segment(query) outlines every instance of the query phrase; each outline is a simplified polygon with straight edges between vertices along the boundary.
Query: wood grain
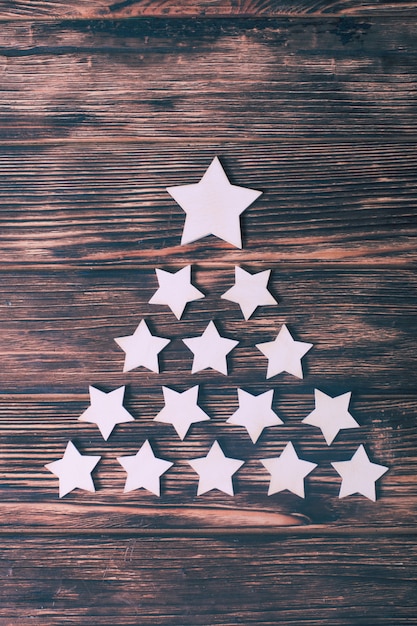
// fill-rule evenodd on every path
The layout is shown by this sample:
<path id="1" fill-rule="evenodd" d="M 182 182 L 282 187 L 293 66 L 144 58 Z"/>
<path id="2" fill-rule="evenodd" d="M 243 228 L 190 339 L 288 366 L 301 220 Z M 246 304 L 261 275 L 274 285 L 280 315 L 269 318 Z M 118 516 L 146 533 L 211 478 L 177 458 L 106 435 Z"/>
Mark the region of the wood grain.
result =
<path id="1" fill-rule="evenodd" d="M 289 141 L 298 139 L 358 142 L 379 142 L 388 137 L 411 141 L 416 131 L 416 56 L 417 26 L 413 20 L 364 18 L 351 21 L 279 19 L 269 20 L 180 20 L 141 19 L 130 21 L 84 21 L 25 23 L 6 22 L 2 27 L 0 58 L 2 65 L 2 108 L 0 112 L 0 140 L 6 143 L 64 139 L 97 141 L 115 139 L 195 141 L 239 138 L 252 141 Z"/>
<path id="2" fill-rule="evenodd" d="M 367 0 L 323 0 L 316 2 L 301 0 L 296 1 L 256 0 L 186 0 L 179 2 L 175 0 L 122 0 L 110 2 L 106 0 L 73 0 L 64 3 L 54 0 L 47 2 L 43 0 L 20 0 L 16 2 L 1 0 L 0 5 L 0 19 L 70 19 L 79 18 L 91 20 L 96 19 L 145 17 L 181 18 L 188 17 L 211 18 L 215 17 L 246 18 L 286 16 L 304 16 L 317 15 L 350 17 L 360 15 L 402 15 L 415 14 L 416 4 L 413 0 L 398 2 Z"/>
<path id="3" fill-rule="evenodd" d="M 348 626 L 354 624 L 384 626 L 416 624 L 415 566 L 416 546 L 413 538 L 392 537 L 387 541 L 377 535 L 371 538 L 321 538 L 312 541 L 291 537 L 274 540 L 270 538 L 177 539 L 163 538 L 64 538 L 7 538 L 2 541 L 2 577 L 0 618 L 5 626 L 39 624 L 43 626 L 90 623 L 132 625 L 140 624 L 177 625 L 246 624 L 311 626 L 317 624 Z"/>
<path id="4" fill-rule="evenodd" d="M 414 143 L 393 141 L 377 144 L 324 142 L 312 145 L 301 143 L 212 143 L 180 145 L 169 142 L 158 144 L 55 145 L 27 147 L 3 147 L 0 159 L 0 217 L 2 230 L 0 256 L 1 266 L 50 265 L 55 269 L 65 265 L 104 266 L 135 266 L 200 262 L 217 266 L 233 263 L 303 263 L 309 268 L 319 262 L 355 265 L 410 266 L 416 262 L 417 215 L 417 156 Z M 199 181 L 216 153 L 220 157 L 232 183 L 262 190 L 263 194 L 241 217 L 245 248 L 241 251 L 212 236 L 186 246 L 179 246 L 185 215 L 164 189 L 168 186 Z"/>

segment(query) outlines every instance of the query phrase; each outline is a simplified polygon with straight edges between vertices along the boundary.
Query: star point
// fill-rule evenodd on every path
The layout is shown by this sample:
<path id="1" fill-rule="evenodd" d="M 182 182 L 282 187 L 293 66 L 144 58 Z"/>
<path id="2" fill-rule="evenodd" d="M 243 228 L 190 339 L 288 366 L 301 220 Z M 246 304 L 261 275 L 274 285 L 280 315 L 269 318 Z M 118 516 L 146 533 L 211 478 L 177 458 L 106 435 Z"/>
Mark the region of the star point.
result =
<path id="1" fill-rule="evenodd" d="M 156 457 L 148 440 L 147 439 L 135 455 L 121 457 L 117 457 L 117 459 L 127 473 L 127 476 L 124 489 L 125 493 L 138 489 L 143 488 L 149 491 L 155 495 L 160 497 L 160 478 L 174 463 Z"/>
<path id="2" fill-rule="evenodd" d="M 294 340 L 285 324 L 284 323 L 281 329 L 274 341 L 256 344 L 256 346 L 268 359 L 267 379 L 271 378 L 283 372 L 286 372 L 299 378 L 303 378 L 303 373 L 301 359 L 313 346 L 313 344 Z"/>
<path id="3" fill-rule="evenodd" d="M 198 400 L 199 384 L 181 393 L 167 387 L 162 387 L 165 404 L 163 408 L 154 419 L 155 421 L 172 424 L 181 440 L 183 440 L 192 424 L 208 420 L 211 418 L 197 405 Z"/>
<path id="4" fill-rule="evenodd" d="M 242 389 L 238 389 L 239 409 L 226 421 L 228 423 L 245 427 L 253 443 L 256 443 L 265 428 L 276 425 L 281 425 L 283 422 L 272 409 L 273 393 L 275 391 L 271 390 L 256 396 L 247 392 Z"/>
<path id="5" fill-rule="evenodd" d="M 331 397 L 319 390 L 315 388 L 315 408 L 307 417 L 303 419 L 303 423 L 315 426 L 321 429 L 326 441 L 327 445 L 330 445 L 336 437 L 340 430 L 351 428 L 358 428 L 359 425 L 350 413 L 348 409 L 351 396 L 351 391 L 335 397 Z"/>
<path id="6" fill-rule="evenodd" d="M 154 372 L 159 373 L 159 366 L 158 355 L 170 342 L 170 340 L 152 335 L 149 330 L 145 320 L 141 320 L 133 335 L 115 338 L 116 343 L 122 348 L 126 354 L 123 371 L 124 372 L 130 371 L 140 366 L 142 366 Z"/>
<path id="7" fill-rule="evenodd" d="M 211 320 L 201 336 L 192 338 L 186 338 L 182 340 L 188 348 L 193 352 L 194 356 L 192 370 L 192 374 L 208 368 L 211 368 L 225 375 L 228 375 L 227 356 L 239 342 L 221 336 L 213 322 Z"/>
<path id="8" fill-rule="evenodd" d="M 100 460 L 101 456 L 82 455 L 70 440 L 67 444 L 64 456 L 59 460 L 46 464 L 45 467 L 59 478 L 59 497 L 61 498 L 72 491 L 77 488 L 92 492 L 96 492 L 91 473 Z"/>
<path id="9" fill-rule="evenodd" d="M 248 320 L 254 312 L 260 306 L 270 306 L 278 303 L 269 291 L 267 287 L 271 272 L 271 270 L 262 271 L 255 274 L 251 274 L 240 267 L 236 265 L 235 270 L 235 282 L 234 286 L 224 293 L 221 298 L 239 304 L 245 320 Z"/>
<path id="10" fill-rule="evenodd" d="M 367 454 L 363 445 L 360 445 L 350 460 L 330 463 L 342 478 L 342 481 L 339 494 L 339 498 L 341 498 L 358 493 L 373 501 L 376 501 L 376 491 L 375 484 L 378 479 L 388 471 L 388 467 L 371 462 Z"/>
<path id="11" fill-rule="evenodd" d="M 149 301 L 150 304 L 167 304 L 178 320 L 181 318 L 185 308 L 188 303 L 205 297 L 204 294 L 191 284 L 191 265 L 187 265 L 173 274 L 161 269 L 155 269 L 159 285 L 159 289 L 155 293 Z"/>
<path id="12" fill-rule="evenodd" d="M 214 489 L 217 489 L 229 495 L 234 495 L 232 477 L 244 463 L 242 460 L 230 458 L 225 456 L 218 442 L 216 440 L 206 456 L 188 461 L 195 472 L 199 474 L 199 482 L 197 495 L 201 495 Z"/>
<path id="13" fill-rule="evenodd" d="M 170 187 L 166 188 L 168 192 L 186 213 L 186 218 L 181 243 L 182 245 L 190 243 L 211 234 L 239 248 L 242 247 L 240 224 L 240 215 L 263 193 L 249 188 L 237 186 L 230 183 L 218 158 L 215 157 L 201 179 L 198 183 Z"/>
<path id="14" fill-rule="evenodd" d="M 78 419 L 84 422 L 93 423 L 97 425 L 104 439 L 107 440 L 116 425 L 134 420 L 133 416 L 123 407 L 123 402 L 125 390 L 125 385 L 108 393 L 103 392 L 92 386 L 89 387 L 90 399 L 90 405 L 81 415 Z"/>
<path id="15" fill-rule="evenodd" d="M 265 459 L 261 459 L 261 462 L 271 475 L 268 496 L 286 490 L 290 491 L 301 498 L 305 497 L 304 481 L 305 477 L 313 471 L 317 464 L 300 459 L 297 454 L 292 443 L 293 442 L 289 442 L 279 457 Z"/>

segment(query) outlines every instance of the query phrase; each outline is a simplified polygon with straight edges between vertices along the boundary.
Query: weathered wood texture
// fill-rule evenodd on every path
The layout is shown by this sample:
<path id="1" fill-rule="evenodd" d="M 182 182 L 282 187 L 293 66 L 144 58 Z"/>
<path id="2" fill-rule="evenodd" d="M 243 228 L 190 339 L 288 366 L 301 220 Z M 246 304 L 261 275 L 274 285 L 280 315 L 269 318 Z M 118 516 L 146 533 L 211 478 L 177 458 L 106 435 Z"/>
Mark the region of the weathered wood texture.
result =
<path id="1" fill-rule="evenodd" d="M 261 16 L 266 17 L 315 15 L 336 16 L 341 15 L 346 17 L 371 14 L 398 15 L 415 14 L 416 4 L 414 0 L 399 1 L 355 0 L 322 0 L 318 2 L 307 0 L 183 0 L 124 0 L 110 2 L 106 0 L 73 0 L 64 3 L 56 0 L 20 0 L 12 3 L 7 0 L 0 0 L 0 19 L 71 19 L 75 18 L 92 19 L 146 17 L 183 18 L 187 16 L 212 18 L 225 16 L 235 19 L 239 17 L 253 18 Z"/>
<path id="2" fill-rule="evenodd" d="M 415 588 L 417 487 L 415 477 L 417 450 L 415 370 L 417 225 L 416 82 L 417 32 L 414 2 L 298 2 L 80 2 L 0 2 L 0 143 L 0 430 L 0 533 L 2 540 L 0 623 L 6 626 L 81 624 L 233 625 L 238 624 L 361 626 L 417 624 Z M 179 245 L 185 215 L 166 192 L 164 187 L 198 181 L 214 156 L 219 155 L 233 183 L 262 190 L 264 194 L 242 217 L 244 248 L 240 251 L 211 236 L 188 246 Z M 191 376 L 191 355 L 180 339 L 200 334 L 212 318 L 225 335 L 242 341 L 231 356 L 229 378 L 208 370 Z M 338 499 L 340 479 L 329 462 L 347 459 L 362 442 L 373 460 L 391 468 L 379 482 L 376 504 L 359 495 Z M 157 453 L 175 464 L 162 479 L 161 499 L 143 490 L 123 494 L 125 474 L 115 457 L 134 453 L 148 436 Z M 315 344 L 305 359 L 305 379 L 284 375 L 265 381 L 266 360 L 253 345 L 273 339 L 284 321 L 297 339 Z M 216 491 L 196 497 L 198 478 L 186 460 L 204 455 L 216 437 L 229 455 L 246 461 L 235 477 L 235 498 Z M 192 263 L 195 283 L 208 297 L 191 305 L 179 323 L 166 307 L 147 304 L 157 287 L 154 267 L 174 270 Z M 96 494 L 76 490 L 59 501 L 57 480 L 43 465 L 60 457 L 69 438 L 85 453 L 103 456 L 94 474 Z M 122 374 L 123 355 L 113 338 L 132 333 L 143 317 L 154 332 L 174 339 L 162 355 L 160 376 L 142 369 Z M 302 457 L 319 464 L 306 481 L 306 499 L 284 492 L 267 497 L 269 476 L 259 459 L 278 455 L 290 439 Z M 333 395 L 353 390 L 351 411 L 362 427 L 341 432 L 329 448 L 319 430 L 300 422 L 313 408 L 315 387 Z M 271 290 L 280 304 L 262 308 L 246 323 L 237 306 L 219 297 L 232 284 L 235 264 L 252 271 L 272 268 Z M 163 404 L 161 385 L 181 390 L 199 382 L 202 405 L 212 420 L 194 425 L 182 443 L 171 426 L 152 420 Z M 118 426 L 106 443 L 95 426 L 77 421 L 87 404 L 90 383 L 106 391 L 127 384 L 126 404 L 136 421 Z M 224 423 L 237 407 L 237 386 L 255 393 L 274 388 L 274 408 L 285 424 L 266 429 L 255 447 L 244 429 Z M 148 14 L 149 19 L 114 19 Z"/>
<path id="3" fill-rule="evenodd" d="M 352 540 L 348 533 L 346 536 L 308 541 L 296 537 L 276 540 L 258 538 L 222 539 L 112 539 L 12 538 L 3 540 L 0 620 L 4 626 L 75 624 L 135 625 L 146 624 L 177 626 L 256 624 L 269 625 L 280 624 L 350 626 L 354 625 L 397 626 L 417 623 L 415 584 L 416 545 L 413 539 L 395 538 L 385 541 L 377 536 Z"/>
<path id="4" fill-rule="evenodd" d="M 178 144 L 170 142 L 160 144 L 50 145 L 27 147 L 3 147 L 0 156 L 0 215 L 2 235 L 0 262 L 11 266 L 48 264 L 56 268 L 62 265 L 75 264 L 91 267 L 191 263 L 199 262 L 219 267 L 233 263 L 302 263 L 311 268 L 317 261 L 362 265 L 412 265 L 416 261 L 417 227 L 417 154 L 414 142 L 403 143 L 393 138 L 377 145 L 366 143 L 342 144 L 328 140 L 318 143 L 255 143 L 213 142 Z M 265 193 L 241 216 L 245 249 L 239 250 L 213 236 L 187 246 L 179 246 L 185 214 L 164 189 L 168 186 L 198 181 L 217 153 L 233 183 L 250 186 Z"/>
<path id="5" fill-rule="evenodd" d="M 414 20 L 363 18 L 348 22 L 322 19 L 228 20 L 185 20 L 81 21 L 1 24 L 0 59 L 2 66 L 2 105 L 0 113 L 0 139 L 4 142 L 68 139 L 96 141 L 112 138 L 192 141 L 234 139 L 269 141 L 303 139 L 313 142 L 325 138 L 336 143 L 342 139 L 349 142 L 382 141 L 387 138 L 412 141 L 416 130 L 416 79 L 417 25 Z"/>

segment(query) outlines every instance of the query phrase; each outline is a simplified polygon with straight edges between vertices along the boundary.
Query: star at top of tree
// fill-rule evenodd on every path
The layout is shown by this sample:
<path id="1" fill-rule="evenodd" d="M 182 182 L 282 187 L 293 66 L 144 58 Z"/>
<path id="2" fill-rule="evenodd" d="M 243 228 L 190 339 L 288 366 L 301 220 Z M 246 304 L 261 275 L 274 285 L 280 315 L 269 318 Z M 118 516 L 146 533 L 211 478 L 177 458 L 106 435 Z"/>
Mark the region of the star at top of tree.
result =
<path id="1" fill-rule="evenodd" d="M 166 188 L 168 192 L 186 213 L 186 217 L 181 244 L 187 244 L 212 234 L 237 247 L 242 248 L 240 224 L 240 215 L 247 208 L 263 193 L 249 188 L 237 186 L 230 183 L 218 158 L 215 157 L 202 178 L 198 183 L 170 187 Z"/>

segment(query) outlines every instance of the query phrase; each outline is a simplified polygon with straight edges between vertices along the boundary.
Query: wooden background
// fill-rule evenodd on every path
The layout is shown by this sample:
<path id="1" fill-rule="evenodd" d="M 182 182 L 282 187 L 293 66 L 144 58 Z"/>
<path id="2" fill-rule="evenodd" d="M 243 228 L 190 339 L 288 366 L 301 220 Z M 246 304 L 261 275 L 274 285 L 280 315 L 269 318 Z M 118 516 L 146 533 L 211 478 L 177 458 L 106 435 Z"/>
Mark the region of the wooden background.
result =
<path id="1" fill-rule="evenodd" d="M 416 333 L 417 155 L 416 149 L 417 9 L 415 1 L 211 0 L 118 1 L 0 1 L 0 267 L 1 389 L 0 487 L 1 579 L 0 623 L 6 626 L 88 624 L 207 626 L 241 624 L 398 626 L 417 623 L 416 565 L 417 445 Z M 232 182 L 265 192 L 242 217 L 243 251 L 213 237 L 180 247 L 184 215 L 164 187 L 198 181 L 215 155 L 219 156 Z M 243 339 L 232 360 L 229 378 L 211 371 L 190 375 L 191 356 L 179 339 L 199 334 L 212 318 L 227 337 Z M 161 385 L 184 389 L 199 382 L 203 389 L 201 404 L 214 419 L 194 426 L 183 443 L 169 426 L 151 420 L 163 405 Z M 302 457 L 320 464 L 306 482 L 306 500 L 286 492 L 267 497 L 268 477 L 258 459 L 279 454 L 290 438 Z M 248 460 L 235 478 L 235 498 L 215 491 L 196 498 L 197 477 L 185 460 L 205 454 L 216 437 L 228 455 Z M 134 453 L 148 436 L 159 455 L 176 463 L 162 481 L 161 499 L 143 490 L 122 494 L 125 476 L 115 457 Z M 155 333 L 175 339 L 164 353 L 160 377 L 141 368 L 122 375 L 123 354 L 112 339 L 132 332 L 144 316 Z M 286 374 L 265 381 L 266 359 L 252 346 L 273 339 L 284 321 L 297 339 L 313 343 L 302 382 Z M 378 483 L 378 501 L 374 503 L 359 495 L 338 499 L 340 480 L 329 462 L 348 458 L 364 442 L 372 460 L 391 469 Z M 275 388 L 274 407 L 286 425 L 266 430 L 255 447 L 244 430 L 224 425 L 237 406 L 236 386 L 258 393 Z M 96 494 L 75 490 L 59 501 L 57 480 L 43 465 L 61 457 L 69 437 L 86 453 L 104 457 L 95 475 Z M 341 433 L 329 450 L 319 430 L 300 423 L 313 408 L 315 386 L 332 395 L 352 391 L 351 411 L 362 427 Z M 271 289 L 280 305 L 261 309 L 245 323 L 237 306 L 218 298 L 232 283 L 236 263 L 253 272 L 272 268 Z M 195 284 L 209 296 L 191 304 L 180 323 L 166 307 L 146 304 L 157 288 L 154 267 L 174 270 L 193 263 Z M 127 384 L 126 405 L 137 420 L 120 426 L 105 443 L 96 427 L 76 420 L 89 403 L 89 384 L 108 390 Z"/>

